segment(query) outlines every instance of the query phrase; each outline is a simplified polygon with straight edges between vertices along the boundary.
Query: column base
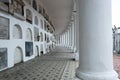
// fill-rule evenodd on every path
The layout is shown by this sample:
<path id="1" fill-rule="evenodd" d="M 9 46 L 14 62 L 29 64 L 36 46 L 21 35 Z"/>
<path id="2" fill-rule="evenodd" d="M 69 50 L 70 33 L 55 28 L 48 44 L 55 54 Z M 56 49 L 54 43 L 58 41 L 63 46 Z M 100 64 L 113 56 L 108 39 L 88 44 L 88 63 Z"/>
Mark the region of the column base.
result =
<path id="1" fill-rule="evenodd" d="M 78 70 L 77 71 L 76 75 L 77 77 L 75 80 L 120 80 L 120 79 L 118 79 L 118 75 L 114 70 L 109 72 L 93 73 L 95 72 L 93 72 L 85 73 Z"/>

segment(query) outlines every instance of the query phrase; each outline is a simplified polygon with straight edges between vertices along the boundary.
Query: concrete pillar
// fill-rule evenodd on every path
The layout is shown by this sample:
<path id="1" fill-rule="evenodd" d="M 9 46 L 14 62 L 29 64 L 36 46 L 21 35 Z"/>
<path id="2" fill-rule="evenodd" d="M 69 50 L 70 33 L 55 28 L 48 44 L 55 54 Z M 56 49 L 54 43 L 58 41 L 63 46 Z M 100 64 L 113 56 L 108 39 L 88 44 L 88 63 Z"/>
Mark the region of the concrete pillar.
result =
<path id="1" fill-rule="evenodd" d="M 111 4 L 111 0 L 78 0 L 79 6 L 79 33 L 80 41 L 79 39 L 80 45 L 79 43 L 80 55 L 79 66 L 77 70 L 76 74 L 79 79 L 77 80 L 119 80 L 118 77 L 117 73 L 113 70 L 113 61 L 112 44 L 112 18 L 111 11 L 112 13 Z"/>

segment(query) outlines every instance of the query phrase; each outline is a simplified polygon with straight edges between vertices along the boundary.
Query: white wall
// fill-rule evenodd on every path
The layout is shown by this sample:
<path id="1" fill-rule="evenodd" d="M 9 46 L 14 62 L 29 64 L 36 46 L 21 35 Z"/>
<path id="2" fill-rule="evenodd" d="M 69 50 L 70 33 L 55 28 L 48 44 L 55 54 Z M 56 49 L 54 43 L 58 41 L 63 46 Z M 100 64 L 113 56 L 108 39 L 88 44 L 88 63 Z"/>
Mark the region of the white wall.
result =
<path id="1" fill-rule="evenodd" d="M 32 22 L 33 20 L 33 24 L 31 24 L 25 21 L 20 20 L 16 18 L 9 14 L 2 12 L 0 12 L 0 16 L 2 16 L 8 18 L 10 21 L 9 27 L 10 39 L 8 40 L 1 40 L 0 38 L 0 48 L 7 48 L 8 52 L 7 50 L 8 54 L 8 68 L 13 67 L 14 65 L 14 52 L 16 47 L 20 47 L 22 49 L 23 53 L 23 60 L 24 62 L 34 58 L 35 57 L 35 49 L 37 45 L 39 49 L 39 54 L 41 50 L 41 45 L 40 47 L 41 43 L 43 46 L 44 54 L 46 53 L 46 49 L 47 47 L 46 46 L 47 44 L 44 39 L 44 35 L 45 33 L 50 36 L 54 36 L 50 33 L 49 33 L 43 29 L 41 29 L 42 25 L 41 27 L 40 20 L 42 20 L 40 19 L 45 20 L 43 16 L 33 9 L 32 6 L 29 5 L 25 2 L 24 2 L 26 6 L 24 8 L 24 15 L 25 13 L 24 17 L 26 17 L 26 9 L 30 9 L 32 12 L 33 18 Z M 34 56 L 33 54 L 31 57 L 26 57 L 25 54 L 25 42 L 29 40 L 26 39 L 26 30 L 29 28 L 31 30 L 32 34 L 32 40 L 34 48 L 33 47 L 34 54 L 33 52 Z M 14 39 L 13 37 L 14 31 L 13 33 L 13 28 L 15 24 L 19 25 L 21 27 L 22 31 L 22 39 Z M 34 27 L 37 27 L 39 29 L 39 33 L 42 32 L 43 34 L 43 42 L 35 42 L 34 39 Z M 38 18 L 39 25 L 35 25 L 34 22 L 34 17 L 37 16 Z M 50 43 L 49 45 L 51 45 Z"/>

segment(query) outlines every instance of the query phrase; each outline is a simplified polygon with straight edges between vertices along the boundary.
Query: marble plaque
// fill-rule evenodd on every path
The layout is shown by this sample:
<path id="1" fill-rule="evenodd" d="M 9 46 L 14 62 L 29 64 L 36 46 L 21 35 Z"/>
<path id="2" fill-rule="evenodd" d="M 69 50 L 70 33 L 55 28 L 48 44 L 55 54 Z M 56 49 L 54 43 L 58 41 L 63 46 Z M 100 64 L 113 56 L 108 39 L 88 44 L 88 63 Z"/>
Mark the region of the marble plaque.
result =
<path id="1" fill-rule="evenodd" d="M 0 70 L 6 68 L 7 66 L 7 48 L 0 48 Z"/>
<path id="2" fill-rule="evenodd" d="M 0 39 L 9 39 L 9 19 L 4 17 L 1 17 L 0 15 Z"/>
<path id="3" fill-rule="evenodd" d="M 31 56 L 33 55 L 33 42 L 25 42 L 25 46 L 26 56 L 30 57 Z"/>

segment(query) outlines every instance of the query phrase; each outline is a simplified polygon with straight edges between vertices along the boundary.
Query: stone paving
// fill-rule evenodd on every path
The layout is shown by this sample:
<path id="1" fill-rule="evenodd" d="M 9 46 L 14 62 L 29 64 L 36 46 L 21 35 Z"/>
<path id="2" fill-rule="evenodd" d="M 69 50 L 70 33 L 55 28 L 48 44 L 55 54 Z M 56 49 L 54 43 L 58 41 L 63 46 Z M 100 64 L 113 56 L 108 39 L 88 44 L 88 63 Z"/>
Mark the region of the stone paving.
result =
<path id="1" fill-rule="evenodd" d="M 74 61 L 73 58 L 73 53 L 56 53 L 58 54 L 52 53 L 54 54 L 49 54 L 39 57 L 36 58 L 27 62 L 18 64 L 14 67 L 10 69 L 0 72 L 0 80 L 74 80 L 75 74 L 75 70 L 78 66 L 78 62 Z"/>
<path id="2" fill-rule="evenodd" d="M 40 57 L 36 57 L 36 58 L 31 60 L 24 63 L 22 63 L 15 65 L 16 66 L 10 69 L 8 69 L 4 71 L 0 72 L 0 80 L 76 80 L 74 79 L 75 77 L 75 71 L 78 66 L 78 62 L 74 61 L 73 58 L 73 53 L 52 53 L 54 54 L 50 54 L 44 55 Z M 114 55 L 113 59 L 114 61 L 114 68 L 119 75 L 119 79 L 120 77 L 120 55 Z"/>

